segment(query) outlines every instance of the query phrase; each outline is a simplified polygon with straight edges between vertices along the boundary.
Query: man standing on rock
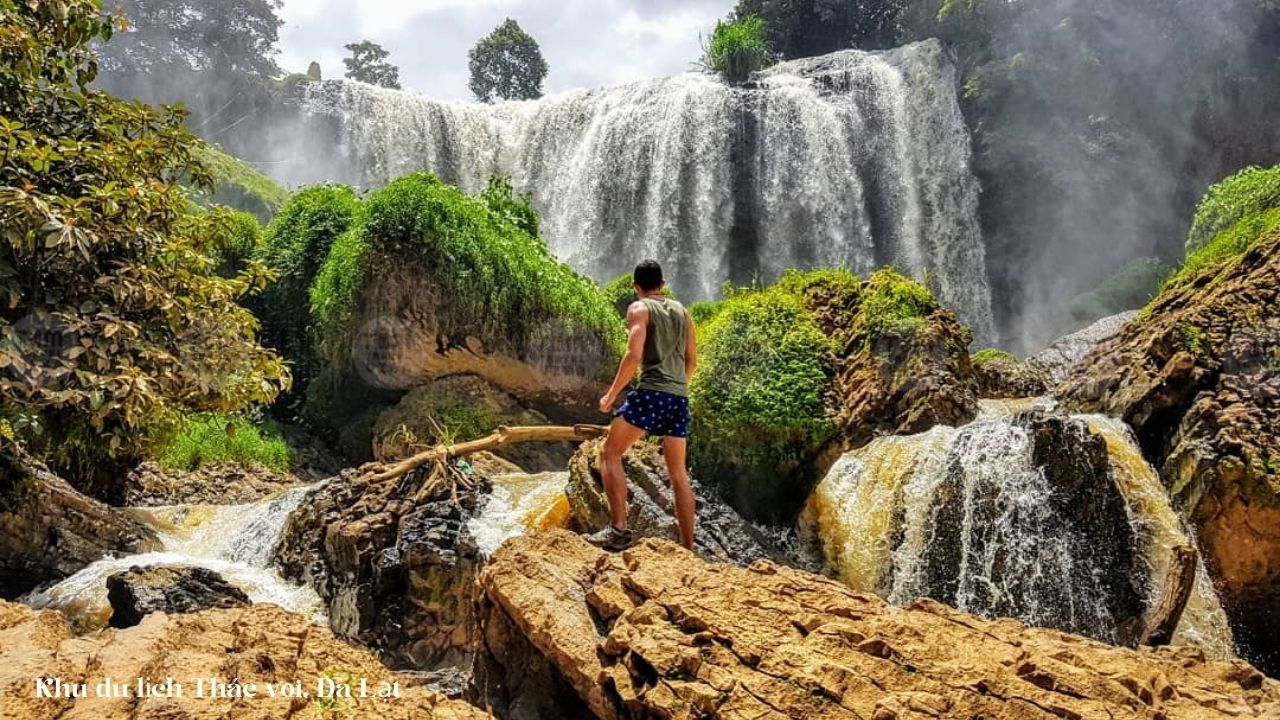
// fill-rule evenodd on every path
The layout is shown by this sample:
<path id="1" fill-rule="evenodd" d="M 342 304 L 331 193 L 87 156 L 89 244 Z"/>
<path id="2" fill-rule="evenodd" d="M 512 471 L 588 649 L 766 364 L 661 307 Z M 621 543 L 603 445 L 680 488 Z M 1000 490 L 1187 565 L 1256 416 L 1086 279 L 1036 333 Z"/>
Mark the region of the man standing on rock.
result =
<path id="1" fill-rule="evenodd" d="M 632 532 L 628 529 L 627 480 L 621 461 L 630 447 L 647 434 L 663 437 L 663 452 L 672 484 L 681 543 L 690 550 L 693 546 L 695 502 L 686 467 L 687 437 L 690 420 L 688 382 L 696 367 L 697 359 L 695 329 L 691 315 L 681 303 L 662 294 L 666 286 L 661 267 L 656 261 L 647 260 L 637 265 L 632 275 L 633 285 L 639 299 L 630 305 L 627 312 L 628 338 L 626 351 L 610 390 L 600 401 L 600 410 L 609 414 L 618 396 L 640 370 L 640 380 L 613 418 L 600 458 L 604 485 L 610 507 L 611 525 L 586 539 L 605 550 L 623 550 L 632 543 Z"/>

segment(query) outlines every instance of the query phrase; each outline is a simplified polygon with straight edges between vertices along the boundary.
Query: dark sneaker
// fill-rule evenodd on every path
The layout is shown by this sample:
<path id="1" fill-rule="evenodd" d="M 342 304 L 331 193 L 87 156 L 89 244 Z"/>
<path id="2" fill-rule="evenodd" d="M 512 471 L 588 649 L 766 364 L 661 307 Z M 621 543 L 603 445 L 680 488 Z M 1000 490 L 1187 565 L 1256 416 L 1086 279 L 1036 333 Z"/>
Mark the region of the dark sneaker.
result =
<path id="1" fill-rule="evenodd" d="M 583 538 L 591 544 L 602 549 L 615 552 L 624 550 L 631 546 L 633 539 L 632 532 L 628 529 L 619 529 L 610 524 L 597 533 L 587 535 Z"/>

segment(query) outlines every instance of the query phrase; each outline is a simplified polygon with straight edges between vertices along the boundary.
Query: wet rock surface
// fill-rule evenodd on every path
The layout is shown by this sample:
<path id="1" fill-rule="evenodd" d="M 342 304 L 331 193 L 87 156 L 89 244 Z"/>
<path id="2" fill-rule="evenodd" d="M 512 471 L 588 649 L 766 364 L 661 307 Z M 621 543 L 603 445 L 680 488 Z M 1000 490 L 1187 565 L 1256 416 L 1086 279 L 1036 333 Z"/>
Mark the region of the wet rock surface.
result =
<path id="1" fill-rule="evenodd" d="M 25 606 L 0 602 L 0 717 L 16 720 L 181 718 L 211 720 L 233 717 L 285 719 L 320 717 L 461 720 L 486 718 L 488 713 L 401 681 L 399 699 L 359 698 L 315 698 L 317 679 L 364 678 L 372 695 L 382 684 L 400 680 L 366 651 L 351 646 L 302 617 L 268 605 L 177 615 L 150 615 L 134 628 L 102 631 L 75 638 L 59 612 L 34 611 Z M 166 676 L 183 685 L 183 697 L 115 698 L 94 696 L 93 687 L 107 678 L 132 684 L 140 676 L 163 684 Z M 259 686 L 255 698 L 239 700 L 195 697 L 197 679 L 215 677 Z M 64 684 L 87 684 L 87 698 L 39 698 L 33 691 L 33 678 L 60 678 Z M 263 689 L 264 683 L 291 684 L 297 679 L 313 697 L 272 697 Z"/>
<path id="2" fill-rule="evenodd" d="M 145 616 L 158 612 L 171 614 L 196 612 L 209 609 L 242 607 L 250 605 L 250 599 L 242 590 L 228 582 L 216 572 L 205 568 L 180 566 L 135 566 L 124 572 L 107 577 L 108 598 L 112 608 L 110 627 L 125 628 L 138 625 Z"/>
<path id="3" fill-rule="evenodd" d="M 1160 718 L 1184 720 L 1273 716 L 1280 711 L 1280 685 L 1243 662 L 1206 662 L 1200 652 L 1186 649 L 1128 650 L 1056 631 L 1029 629 L 1011 620 L 984 621 L 929 600 L 899 609 L 873 596 L 855 593 L 831 580 L 763 561 L 746 568 L 703 562 L 670 543 L 649 539 L 620 554 L 605 554 L 562 530 L 509 540 L 482 573 L 478 610 L 485 633 L 476 666 L 475 701 L 512 720 L 552 717 L 640 718 L 645 717 L 820 718 Z"/>
<path id="4" fill-rule="evenodd" d="M 1280 639 L 1274 631 L 1280 611 L 1280 233 L 1274 231 L 1237 259 L 1220 268 L 1210 268 L 1163 294 L 1112 338 L 1102 343 L 1073 371 L 1057 392 L 1069 408 L 1118 416 L 1134 429 L 1148 457 L 1158 469 L 1176 504 L 1194 525 L 1204 557 L 1245 654 L 1271 673 L 1280 672 Z"/>
<path id="5" fill-rule="evenodd" d="M 421 470 L 385 483 L 370 483 L 351 470 L 324 483 L 311 493 L 290 517 L 274 561 L 285 577 L 310 583 L 327 604 L 330 626 L 337 635 L 372 648 L 392 668 L 427 669 L 469 661 L 475 630 L 472 614 L 471 592 L 482 558 L 466 524 L 488 486 L 483 476 L 472 476 L 476 489 L 460 491 L 456 500 L 447 488 L 424 494 Z"/>
<path id="6" fill-rule="evenodd" d="M 624 457 L 624 467 L 629 481 L 628 526 L 637 537 L 651 537 L 678 541 L 678 528 L 675 516 L 674 498 L 660 445 L 643 440 Z M 695 535 L 695 548 L 700 555 L 720 561 L 747 564 L 761 558 L 781 559 L 780 551 L 772 547 L 769 540 L 711 491 L 691 479 L 697 501 Z M 604 441 L 598 440 L 583 444 L 570 462 L 570 477 L 568 490 L 571 529 L 584 533 L 599 531 L 610 521 L 609 508 L 600 473 L 599 453 Z"/>
<path id="7" fill-rule="evenodd" d="M 250 503 L 285 489 L 302 484 L 303 480 L 289 473 L 276 471 L 260 466 L 245 466 L 237 464 L 213 465 L 191 470 L 165 468 L 154 462 L 147 462 L 136 468 L 126 479 L 124 502 L 126 506 L 149 507 L 188 504 L 232 505 Z"/>
<path id="8" fill-rule="evenodd" d="M 1052 388 L 1063 382 L 1075 367 L 1088 356 L 1091 351 L 1101 343 L 1115 336 L 1132 320 L 1138 315 L 1138 311 L 1129 311 L 1100 319 L 1086 327 L 1056 340 L 1047 347 L 1026 360 L 1025 365 L 1032 371 L 1042 376 L 1047 387 Z"/>
<path id="9" fill-rule="evenodd" d="M 1045 394 L 1049 386 L 1045 372 L 1025 361 L 1021 361 L 1011 358 L 1001 358 L 973 364 L 973 371 L 980 397 L 994 399 L 1011 399 L 1037 397 Z"/>
<path id="10" fill-rule="evenodd" d="M 0 597 L 15 598 L 42 584 L 63 579 L 107 554 L 128 554 L 158 550 L 160 543 L 154 532 L 124 511 L 111 507 L 78 492 L 65 481 L 49 472 L 14 445 L 0 438 Z"/>

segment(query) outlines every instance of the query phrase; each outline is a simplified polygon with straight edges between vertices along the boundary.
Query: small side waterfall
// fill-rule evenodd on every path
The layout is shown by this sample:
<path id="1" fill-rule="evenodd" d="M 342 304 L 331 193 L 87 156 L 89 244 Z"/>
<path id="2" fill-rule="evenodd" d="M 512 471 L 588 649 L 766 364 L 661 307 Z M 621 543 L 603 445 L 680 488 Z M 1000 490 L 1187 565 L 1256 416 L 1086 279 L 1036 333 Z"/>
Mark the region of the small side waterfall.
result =
<path id="1" fill-rule="evenodd" d="M 555 255 L 602 282 L 628 270 L 638 257 L 666 259 L 676 291 L 687 301 L 715 297 L 724 281 L 772 280 L 788 267 L 847 266 L 861 274 L 887 263 L 931 284 L 985 344 L 994 340 L 983 244 L 977 218 L 978 185 L 971 171 L 969 138 L 957 103 L 955 71 L 939 42 L 928 41 L 885 52 L 848 51 L 776 65 L 741 87 L 730 87 L 711 75 L 694 73 L 495 106 L 441 101 L 352 82 L 332 81 L 308 85 L 301 103 L 314 132 L 294 132 L 297 145 L 282 146 L 277 175 L 287 183 L 335 179 L 371 187 L 410 171 L 429 170 L 469 191 L 480 191 L 491 173 L 511 175 L 517 188 L 530 193 L 543 217 L 543 234 Z"/>
<path id="2" fill-rule="evenodd" d="M 468 521 L 468 528 L 483 556 L 488 557 L 506 540 L 529 532 L 567 525 L 570 508 L 565 490 L 569 477 L 569 472 L 550 472 L 533 475 L 523 474 L 500 475 L 493 478 L 493 490 L 480 507 L 477 515 Z"/>
<path id="3" fill-rule="evenodd" d="M 198 566 L 213 570 L 241 589 L 256 603 L 270 603 L 323 621 L 323 605 L 312 588 L 287 582 L 270 566 L 271 558 L 281 538 L 287 518 L 312 488 L 304 485 L 251 504 L 234 506 L 211 506 L 205 505 L 138 508 L 131 511 L 155 529 L 163 545 L 162 551 L 99 560 L 53 586 L 32 592 L 20 600 L 34 607 L 61 610 L 76 630 L 82 632 L 106 627 L 112 611 L 107 598 L 106 578 L 135 566 L 160 565 Z"/>
<path id="4" fill-rule="evenodd" d="M 1097 416 L 1071 416 L 1105 439 L 1110 478 L 1123 501 L 1124 536 L 1130 538 L 1132 563 L 1116 562 L 1113 538 L 1096 535 L 1107 530 L 1064 518 L 1064 492 L 1033 459 L 1033 430 L 1023 414 L 1033 403 L 985 401 L 980 419 L 962 428 L 937 427 L 921 435 L 882 438 L 839 459 L 811 496 L 800 522 L 802 535 L 818 546 L 830 572 L 855 589 L 877 593 L 900 605 L 926 595 L 979 615 L 1014 617 L 1030 625 L 1058 628 L 1113 642 L 1125 639 L 1133 618 L 1120 616 L 1126 592 L 1135 592 L 1147 608 L 1157 601 L 1175 546 L 1192 544 L 1153 469 L 1146 462 L 1127 428 L 1119 421 Z M 1233 642 L 1226 618 L 1202 566 L 1196 588 L 1174 638 L 1176 643 L 1199 646 L 1216 658 L 1233 656 Z M 1085 491 L 1091 503 L 1098 493 Z"/>

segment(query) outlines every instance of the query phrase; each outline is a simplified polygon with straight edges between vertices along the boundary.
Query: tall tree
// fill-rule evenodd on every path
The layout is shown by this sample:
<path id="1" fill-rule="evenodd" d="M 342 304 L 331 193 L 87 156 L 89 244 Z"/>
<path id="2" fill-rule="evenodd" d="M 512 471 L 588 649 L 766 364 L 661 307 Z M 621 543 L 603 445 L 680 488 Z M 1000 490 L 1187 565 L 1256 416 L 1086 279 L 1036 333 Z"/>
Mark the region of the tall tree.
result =
<path id="1" fill-rule="evenodd" d="M 230 72 L 267 78 L 278 77 L 281 72 L 274 59 L 281 20 L 276 14 L 281 6 L 280 0 L 122 0 L 114 7 L 123 19 L 123 27 L 100 51 L 102 69 L 109 72 L 146 73 L 159 77 L 177 71 L 212 72 Z"/>
<path id="2" fill-rule="evenodd" d="M 927 0 L 797 0 L 739 0 L 734 13 L 740 19 L 753 15 L 765 21 L 765 37 L 774 49 L 787 59 L 823 54 L 849 48 L 878 49 L 899 44 L 901 18 L 908 7 L 929 4 Z"/>
<path id="3" fill-rule="evenodd" d="M 21 436 L 71 480 L 107 499 L 117 499 L 122 466 L 161 438 L 157 430 L 184 412 L 234 411 L 252 403 L 272 401 L 289 377 L 280 359 L 255 341 L 256 320 L 237 301 L 266 280 L 265 270 L 256 262 L 232 280 L 216 276 L 211 258 L 226 212 L 192 214 L 180 179 L 206 185 L 211 175 L 191 154 L 200 142 L 183 127 L 181 111 L 126 102 L 87 87 L 98 71 L 90 40 L 109 40 L 113 25 L 101 15 L 99 0 L 0 1 L 0 103 L 0 309 L 0 431 Z"/>
<path id="4" fill-rule="evenodd" d="M 366 40 L 361 42 L 346 45 L 345 49 L 351 52 L 351 56 L 343 61 L 347 69 L 345 74 L 347 78 L 387 88 L 400 89 L 398 67 L 386 61 L 390 53 L 377 43 Z"/>
<path id="5" fill-rule="evenodd" d="M 508 18 L 492 32 L 481 40 L 469 51 L 470 89 L 478 100 L 488 103 L 498 99 L 507 100 L 535 99 L 543 95 L 542 84 L 548 72 L 548 66 L 541 53 L 538 43 L 513 20 Z"/>

